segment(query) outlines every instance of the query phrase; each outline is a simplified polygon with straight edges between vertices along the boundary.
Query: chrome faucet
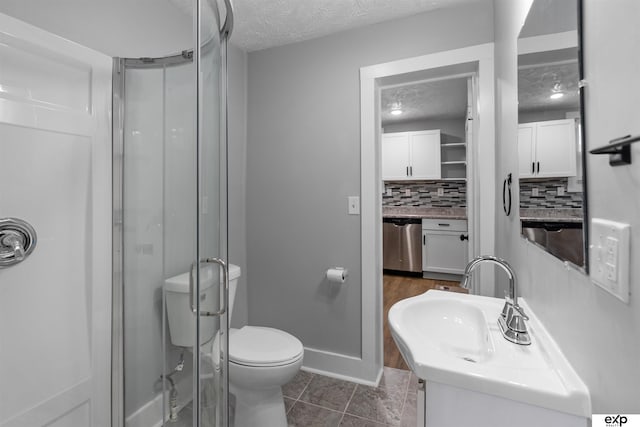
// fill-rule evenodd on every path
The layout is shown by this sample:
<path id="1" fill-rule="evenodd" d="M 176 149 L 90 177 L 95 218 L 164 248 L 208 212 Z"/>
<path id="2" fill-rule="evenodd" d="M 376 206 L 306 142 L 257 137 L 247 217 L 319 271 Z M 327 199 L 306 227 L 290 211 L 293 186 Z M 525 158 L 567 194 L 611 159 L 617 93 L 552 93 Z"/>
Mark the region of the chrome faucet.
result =
<path id="1" fill-rule="evenodd" d="M 470 261 L 466 266 L 461 285 L 464 288 L 469 289 L 469 281 L 472 271 L 480 264 L 486 262 L 492 263 L 501 267 L 507 274 L 509 281 L 509 289 L 505 296 L 505 303 L 501 313 L 498 319 L 498 323 L 504 338 L 511 342 L 521 345 L 528 345 L 532 343 L 526 327 L 525 320 L 529 320 L 524 311 L 518 304 L 517 287 L 517 280 L 515 272 L 508 262 L 503 259 L 493 256 L 479 256 Z"/>

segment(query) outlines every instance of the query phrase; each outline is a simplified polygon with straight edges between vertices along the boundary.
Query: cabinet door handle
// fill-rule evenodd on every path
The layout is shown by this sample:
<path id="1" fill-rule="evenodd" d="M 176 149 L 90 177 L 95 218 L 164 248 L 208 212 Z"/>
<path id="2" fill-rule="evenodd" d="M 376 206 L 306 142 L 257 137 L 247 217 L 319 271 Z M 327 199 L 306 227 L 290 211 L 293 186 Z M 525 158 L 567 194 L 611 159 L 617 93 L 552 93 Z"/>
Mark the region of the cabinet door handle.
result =
<path id="1" fill-rule="evenodd" d="M 410 176 L 413 176 L 412 166 L 408 167 L 410 168 Z"/>
<path id="2" fill-rule="evenodd" d="M 409 173 L 409 166 L 407 166 L 406 169 L 406 175 L 409 176 L 410 176 Z"/>
<path id="3" fill-rule="evenodd" d="M 423 235 L 423 246 L 426 245 L 426 235 Z"/>
<path id="4" fill-rule="evenodd" d="M 460 240 L 462 241 L 467 240 L 467 241 L 469 240 L 469 236 L 467 235 L 461 234 L 460 236 Z"/>
<path id="5" fill-rule="evenodd" d="M 537 172 L 539 175 L 540 169 L 540 162 L 537 162 Z"/>
<path id="6" fill-rule="evenodd" d="M 535 162 L 532 162 L 532 172 L 530 173 L 534 174 L 535 172 Z"/>
<path id="7" fill-rule="evenodd" d="M 438 223 L 438 226 L 447 227 L 448 227 L 452 224 L 446 223 Z"/>

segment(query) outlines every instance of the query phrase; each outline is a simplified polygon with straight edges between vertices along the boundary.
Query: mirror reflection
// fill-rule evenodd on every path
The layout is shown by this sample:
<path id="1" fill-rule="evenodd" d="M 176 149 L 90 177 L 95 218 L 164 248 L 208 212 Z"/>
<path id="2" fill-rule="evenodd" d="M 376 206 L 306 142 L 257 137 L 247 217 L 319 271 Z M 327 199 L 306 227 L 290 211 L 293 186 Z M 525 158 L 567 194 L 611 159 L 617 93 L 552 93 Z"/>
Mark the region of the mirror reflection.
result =
<path id="1" fill-rule="evenodd" d="M 534 0 L 518 40 L 518 140 L 520 203 L 520 215 L 522 236 L 557 257 L 586 270 L 585 248 L 586 244 L 585 185 L 583 178 L 583 142 L 580 87 L 579 39 L 578 32 L 578 1 L 560 0 Z"/>

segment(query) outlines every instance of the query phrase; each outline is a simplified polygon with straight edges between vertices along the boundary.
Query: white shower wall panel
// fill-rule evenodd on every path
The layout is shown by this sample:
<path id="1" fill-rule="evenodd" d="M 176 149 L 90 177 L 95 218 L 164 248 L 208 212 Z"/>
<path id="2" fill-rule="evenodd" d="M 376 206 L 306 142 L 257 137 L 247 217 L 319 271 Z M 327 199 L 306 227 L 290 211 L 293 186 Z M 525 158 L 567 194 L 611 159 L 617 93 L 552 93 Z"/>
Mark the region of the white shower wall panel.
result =
<path id="1" fill-rule="evenodd" d="M 6 16 L 0 15 L 0 158 L 0 218 L 15 217 L 28 221 L 37 232 L 37 243 L 31 255 L 20 263 L 0 270 L 0 427 L 81 425 L 86 426 L 107 426 L 109 418 L 110 351 L 111 219 L 110 153 L 111 59 Z"/>

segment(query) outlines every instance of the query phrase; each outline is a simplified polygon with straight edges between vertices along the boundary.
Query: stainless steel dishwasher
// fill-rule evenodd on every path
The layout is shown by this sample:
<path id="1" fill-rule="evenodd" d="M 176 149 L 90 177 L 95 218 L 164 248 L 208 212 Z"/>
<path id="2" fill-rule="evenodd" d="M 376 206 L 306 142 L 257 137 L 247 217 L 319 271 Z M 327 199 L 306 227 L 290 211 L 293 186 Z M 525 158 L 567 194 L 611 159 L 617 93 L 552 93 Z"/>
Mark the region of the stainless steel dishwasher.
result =
<path id="1" fill-rule="evenodd" d="M 383 218 L 383 268 L 386 269 L 411 272 L 422 272 L 422 221 L 418 218 Z"/>

